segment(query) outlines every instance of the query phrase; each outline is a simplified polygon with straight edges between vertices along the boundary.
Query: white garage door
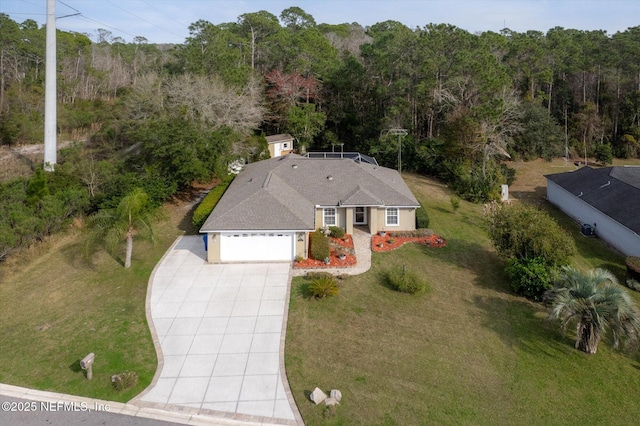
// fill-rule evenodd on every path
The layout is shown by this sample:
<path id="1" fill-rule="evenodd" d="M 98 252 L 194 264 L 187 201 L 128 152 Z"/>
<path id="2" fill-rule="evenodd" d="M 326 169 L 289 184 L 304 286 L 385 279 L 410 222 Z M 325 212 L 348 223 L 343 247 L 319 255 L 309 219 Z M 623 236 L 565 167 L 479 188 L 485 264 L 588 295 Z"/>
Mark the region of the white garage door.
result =
<path id="1" fill-rule="evenodd" d="M 293 250 L 294 240 L 293 233 L 221 233 L 221 261 L 291 261 L 293 258 Z"/>

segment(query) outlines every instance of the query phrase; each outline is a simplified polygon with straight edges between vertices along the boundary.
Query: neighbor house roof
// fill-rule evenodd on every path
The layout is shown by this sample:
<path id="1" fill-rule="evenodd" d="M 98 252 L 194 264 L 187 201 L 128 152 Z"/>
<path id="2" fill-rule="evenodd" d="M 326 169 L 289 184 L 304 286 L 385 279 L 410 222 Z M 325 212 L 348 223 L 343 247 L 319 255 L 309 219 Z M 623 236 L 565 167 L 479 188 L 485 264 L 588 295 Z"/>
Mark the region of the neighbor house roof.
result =
<path id="1" fill-rule="evenodd" d="M 327 207 L 344 205 L 414 207 L 420 206 L 398 171 L 366 163 L 359 163 L 349 159 L 318 159 L 302 157 L 295 154 L 284 156 L 249 164 L 233 181 L 203 226 L 200 232 L 227 230 L 312 230 L 315 226 L 315 206 Z"/>
<path id="2" fill-rule="evenodd" d="M 636 233 L 640 235 L 640 167 L 610 167 L 595 169 L 584 167 L 572 172 L 547 175 L 545 177 L 572 194 Z"/>
<path id="3" fill-rule="evenodd" d="M 266 137 L 267 142 L 270 144 L 275 144 L 273 143 L 292 141 L 294 138 L 289 134 L 278 134 L 274 135 L 271 135 Z"/>

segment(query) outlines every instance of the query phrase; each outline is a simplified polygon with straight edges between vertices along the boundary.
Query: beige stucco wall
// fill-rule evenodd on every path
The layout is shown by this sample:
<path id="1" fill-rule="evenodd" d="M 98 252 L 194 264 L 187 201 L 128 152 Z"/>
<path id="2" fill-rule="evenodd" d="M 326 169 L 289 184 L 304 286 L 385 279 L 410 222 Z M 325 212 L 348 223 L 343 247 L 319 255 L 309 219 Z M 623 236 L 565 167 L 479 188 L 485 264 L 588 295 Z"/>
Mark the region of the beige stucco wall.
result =
<path id="1" fill-rule="evenodd" d="M 399 226 L 386 226 L 386 209 L 383 207 L 370 207 L 367 211 L 367 218 L 370 232 L 375 233 L 384 228 L 388 231 L 406 231 L 415 230 L 415 208 L 399 208 L 400 220 Z M 347 233 L 353 234 L 353 225 L 355 208 L 350 207 L 344 208 L 337 208 L 337 225 L 344 228 Z M 316 208 L 315 219 L 316 229 L 323 226 L 323 208 Z"/>
<path id="2" fill-rule="evenodd" d="M 344 209 L 345 211 L 345 224 L 344 228 L 346 233 L 353 235 L 354 210 L 356 210 L 352 207 L 348 207 Z"/>
<path id="3" fill-rule="evenodd" d="M 399 208 L 399 226 L 390 226 L 386 225 L 386 208 L 382 207 L 378 208 L 372 207 L 370 211 L 370 232 L 374 233 L 384 229 L 389 232 L 398 231 L 408 231 L 415 230 L 415 208 Z"/>
<path id="4" fill-rule="evenodd" d="M 308 257 L 308 234 L 307 232 L 295 232 L 295 257 L 299 256 L 305 259 Z M 300 236 L 302 236 L 302 241 L 298 241 Z"/>
<path id="5" fill-rule="evenodd" d="M 339 226 L 346 229 L 346 223 L 347 219 L 346 208 L 336 208 L 336 226 Z M 323 208 L 316 208 L 315 219 L 315 225 L 316 229 L 323 227 Z"/>
<path id="6" fill-rule="evenodd" d="M 220 245 L 221 239 L 219 233 L 207 233 L 208 242 L 207 259 L 208 263 L 215 263 L 220 262 L 221 258 L 220 251 Z"/>
<path id="7" fill-rule="evenodd" d="M 316 208 L 315 217 L 315 229 L 321 228 L 323 225 L 323 209 L 321 208 Z"/>

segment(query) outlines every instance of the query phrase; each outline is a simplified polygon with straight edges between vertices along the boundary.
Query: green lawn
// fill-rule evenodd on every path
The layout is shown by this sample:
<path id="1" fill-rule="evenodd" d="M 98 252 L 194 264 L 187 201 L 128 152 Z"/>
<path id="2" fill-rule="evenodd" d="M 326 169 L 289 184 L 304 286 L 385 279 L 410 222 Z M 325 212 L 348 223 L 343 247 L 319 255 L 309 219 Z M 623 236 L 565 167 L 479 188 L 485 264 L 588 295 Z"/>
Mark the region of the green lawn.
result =
<path id="1" fill-rule="evenodd" d="M 612 351 L 604 342 L 595 356 L 589 356 L 574 350 L 571 332 L 564 338 L 555 323 L 547 321 L 544 307 L 513 294 L 503 272 L 504 262 L 496 256 L 486 235 L 482 219 L 482 207 L 463 202 L 457 214 L 451 212 L 448 189 L 434 180 L 408 175 L 404 178 L 430 214 L 432 228 L 448 240 L 447 248 L 436 249 L 410 244 L 394 252 L 373 255 L 372 268 L 368 273 L 341 281 L 340 295 L 324 300 L 307 300 L 299 290 L 306 280 L 297 277 L 293 283 L 286 344 L 286 366 L 291 387 L 306 424 L 384 425 L 431 424 L 636 424 L 640 402 L 635 395 L 640 386 L 639 358 Z M 579 267 L 607 266 L 621 278 L 624 274 L 622 257 L 609 251 L 600 241 L 580 237 L 577 226 L 546 205 L 571 230 L 580 251 L 574 262 Z M 397 293 L 384 286 L 382 277 L 384 270 L 403 263 L 410 269 L 426 275 L 431 289 L 428 294 L 413 296 Z M 310 402 L 306 396 L 317 386 L 326 391 L 336 388 L 343 392 L 343 401 L 334 413 Z"/>
<path id="2" fill-rule="evenodd" d="M 76 228 L 55 237 L 27 252 L 16 255 L 0 267 L 0 327 L 2 334 L 0 341 L 0 382 L 14 385 L 117 401 L 127 401 L 140 392 L 151 382 L 157 366 L 157 358 L 145 316 L 145 303 L 148 280 L 154 267 L 169 246 L 181 232 L 178 228 L 179 217 L 157 224 L 158 242 L 154 245 L 148 242 L 135 241 L 132 266 L 129 270 L 123 268 L 121 259 L 115 259 L 102 252 L 95 257 L 91 266 L 81 262 L 82 235 Z M 111 385 L 111 375 L 126 371 L 133 371 L 139 373 L 139 383 L 134 389 L 120 393 L 116 392 Z M 92 381 L 88 381 L 79 367 L 79 360 L 90 352 L 95 352 Z"/>

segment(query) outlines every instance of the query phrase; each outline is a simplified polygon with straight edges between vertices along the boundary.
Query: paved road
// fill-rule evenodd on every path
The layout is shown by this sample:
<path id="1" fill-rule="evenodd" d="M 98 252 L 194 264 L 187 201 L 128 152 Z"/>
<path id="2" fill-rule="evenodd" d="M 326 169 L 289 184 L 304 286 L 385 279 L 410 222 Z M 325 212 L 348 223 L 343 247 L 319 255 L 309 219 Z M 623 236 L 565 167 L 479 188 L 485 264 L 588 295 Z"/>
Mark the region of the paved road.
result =
<path id="1" fill-rule="evenodd" d="M 0 425 L 13 426 L 71 426 L 80 425 L 87 426 L 118 425 L 129 426 L 171 426 L 180 424 L 151 419 L 107 412 L 106 407 L 102 407 L 106 411 L 94 411 L 90 404 L 83 405 L 79 403 L 73 404 L 69 402 L 65 403 L 57 402 L 43 402 L 4 396 L 0 396 L 2 407 L 0 411 Z M 87 411 L 83 411 L 86 407 Z"/>

